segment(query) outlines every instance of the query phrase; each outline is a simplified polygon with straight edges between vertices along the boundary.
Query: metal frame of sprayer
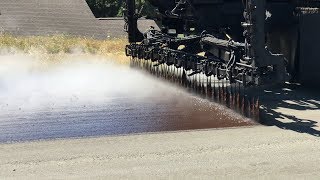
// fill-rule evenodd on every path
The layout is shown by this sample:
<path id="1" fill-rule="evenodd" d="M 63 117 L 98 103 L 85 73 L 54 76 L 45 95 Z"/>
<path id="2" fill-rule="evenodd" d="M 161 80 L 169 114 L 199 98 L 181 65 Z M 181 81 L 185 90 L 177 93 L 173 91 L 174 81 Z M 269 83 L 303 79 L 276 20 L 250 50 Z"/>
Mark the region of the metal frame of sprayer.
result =
<path id="1" fill-rule="evenodd" d="M 158 30 L 152 28 L 143 34 L 138 30 L 137 21 L 139 16 L 136 12 L 136 7 L 135 0 L 127 0 L 125 12 L 126 30 L 128 34 L 130 45 L 126 45 L 126 55 L 132 57 L 156 62 L 155 67 L 164 64 L 178 68 L 182 68 L 187 71 L 193 71 L 187 75 L 191 76 L 202 73 L 209 77 L 213 76 L 220 80 L 227 80 L 230 84 L 235 83 L 239 83 L 245 86 L 258 86 L 267 84 L 282 83 L 287 79 L 287 75 L 285 67 L 285 59 L 282 54 L 272 54 L 265 45 L 265 31 L 264 31 L 266 15 L 266 0 L 246 0 L 244 15 L 245 22 L 241 23 L 245 40 L 244 42 L 236 42 L 232 39 L 221 39 L 209 34 L 204 31 L 199 35 L 189 35 L 181 37 L 173 36 Z M 170 13 L 176 12 L 179 7 L 185 8 L 191 5 L 188 0 L 179 0 L 175 9 Z M 193 46 L 205 54 L 195 54 L 192 48 L 181 49 L 180 47 L 191 47 Z M 218 54 L 210 53 L 212 51 L 218 51 Z M 176 16 L 180 16 L 175 13 Z"/>

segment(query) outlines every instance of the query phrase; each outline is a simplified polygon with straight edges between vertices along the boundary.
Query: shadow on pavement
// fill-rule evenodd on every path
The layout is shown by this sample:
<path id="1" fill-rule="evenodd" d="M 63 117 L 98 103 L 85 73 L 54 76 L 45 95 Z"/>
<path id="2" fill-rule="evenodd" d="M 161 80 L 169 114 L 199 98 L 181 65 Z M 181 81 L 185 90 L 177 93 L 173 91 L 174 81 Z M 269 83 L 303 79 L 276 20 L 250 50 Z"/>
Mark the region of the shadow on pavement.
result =
<path id="1" fill-rule="evenodd" d="M 309 134 L 315 136 L 320 137 L 319 125 L 320 119 L 320 94 L 315 91 L 317 90 L 312 90 L 301 87 L 300 85 L 287 84 L 283 87 L 276 87 L 270 88 L 265 89 L 259 97 L 262 105 L 260 115 L 260 123 L 267 126 L 274 126 L 278 127 L 282 129 L 291 130 L 296 132 Z M 303 116 L 303 119 L 298 117 Z"/>

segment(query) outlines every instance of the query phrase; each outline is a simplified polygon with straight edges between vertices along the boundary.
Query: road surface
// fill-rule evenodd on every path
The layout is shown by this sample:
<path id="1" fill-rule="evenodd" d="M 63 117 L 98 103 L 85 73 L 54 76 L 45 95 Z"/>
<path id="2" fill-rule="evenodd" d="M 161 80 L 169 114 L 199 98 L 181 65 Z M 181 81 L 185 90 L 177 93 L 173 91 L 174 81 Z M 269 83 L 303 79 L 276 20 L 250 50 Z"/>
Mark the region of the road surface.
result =
<path id="1" fill-rule="evenodd" d="M 71 60 L 58 64 L 44 64 L 40 61 L 24 55 L 10 55 L 1 57 L 2 70 L 0 68 L 0 143 L 35 140 L 115 135 L 150 132 L 186 130 L 256 125 L 253 121 L 244 118 L 230 110 L 226 110 L 223 106 L 218 105 L 190 94 L 170 84 L 148 76 L 142 72 L 133 70 L 128 67 L 122 66 L 94 57 L 70 57 Z"/>
<path id="2" fill-rule="evenodd" d="M 0 145 L 0 177 L 7 179 L 113 179 L 152 179 L 319 179 L 320 173 L 320 141 L 317 137 L 272 127 L 256 126 L 251 128 L 222 129 L 199 131 L 189 131 L 170 133 L 163 133 L 110 137 L 50 141 L 14 144 Z"/>
<path id="3" fill-rule="evenodd" d="M 61 65 L 51 65 L 40 63 L 31 57 L 23 55 L 1 56 L 0 77 L 0 106 L 1 110 L 0 121 L 0 179 L 148 179 L 152 177 L 158 179 L 279 179 L 287 178 L 294 179 L 319 179 L 320 173 L 319 104 L 319 99 L 317 95 L 298 89 L 286 87 L 279 90 L 265 90 L 264 122 L 267 126 L 258 125 L 220 106 L 201 99 L 171 85 L 149 77 L 142 73 L 114 65 L 96 57 L 73 57 Z"/>

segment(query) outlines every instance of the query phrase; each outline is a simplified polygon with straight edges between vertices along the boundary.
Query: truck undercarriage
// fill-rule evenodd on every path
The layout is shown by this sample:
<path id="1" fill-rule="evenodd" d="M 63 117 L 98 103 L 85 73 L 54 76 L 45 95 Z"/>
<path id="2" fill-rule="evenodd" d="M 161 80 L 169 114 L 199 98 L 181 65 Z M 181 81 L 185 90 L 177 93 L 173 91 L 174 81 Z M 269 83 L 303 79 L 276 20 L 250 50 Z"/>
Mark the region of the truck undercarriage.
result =
<path id="1" fill-rule="evenodd" d="M 126 29 L 128 33 L 130 45 L 126 46 L 126 55 L 153 63 L 153 66 L 166 65 L 184 69 L 189 77 L 200 73 L 208 77 L 213 77 L 220 80 L 227 80 L 230 84 L 239 83 L 246 87 L 283 83 L 288 80 L 306 82 L 310 83 L 309 75 L 301 65 L 305 63 L 303 58 L 310 57 L 315 65 L 319 65 L 317 55 L 312 55 L 308 52 L 301 52 L 301 50 L 307 49 L 311 44 L 306 43 L 304 39 L 314 38 L 319 39 L 317 32 L 320 25 L 320 15 L 319 11 L 320 1 L 316 0 L 245 0 L 241 1 L 231 0 L 175 0 L 149 0 L 158 14 L 154 18 L 161 30 L 151 29 L 143 33 L 139 31 L 137 24 L 138 16 L 134 0 L 126 0 L 125 20 L 127 24 Z M 305 29 L 315 29 L 307 35 L 301 32 Z M 304 23 L 310 21 L 314 23 Z"/>
<path id="2" fill-rule="evenodd" d="M 317 42 L 320 42 L 320 0 L 185 0 L 148 0 L 154 6 L 157 15 L 153 18 L 160 28 L 151 27 L 148 31 L 141 33 L 137 25 L 137 21 L 140 17 L 136 8 L 135 0 L 127 0 L 125 12 L 126 29 L 130 44 L 126 46 L 126 55 L 131 57 L 131 65 L 145 70 L 158 77 L 168 80 L 208 99 L 226 106 L 245 116 L 259 121 L 261 106 L 260 98 L 265 88 L 272 86 L 284 87 L 285 82 L 297 83 L 306 86 L 320 86 L 320 55 L 318 51 L 320 47 Z"/>

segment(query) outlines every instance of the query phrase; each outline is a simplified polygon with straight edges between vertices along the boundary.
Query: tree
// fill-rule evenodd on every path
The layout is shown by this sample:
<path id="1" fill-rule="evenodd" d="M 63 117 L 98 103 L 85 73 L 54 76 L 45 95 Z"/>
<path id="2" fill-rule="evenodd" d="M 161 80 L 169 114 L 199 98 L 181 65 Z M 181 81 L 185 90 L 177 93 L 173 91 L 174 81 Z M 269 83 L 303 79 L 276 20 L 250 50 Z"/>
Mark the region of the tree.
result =
<path id="1" fill-rule="evenodd" d="M 87 0 L 87 2 L 93 13 L 96 17 L 112 17 L 119 16 L 119 12 L 121 11 L 123 3 L 123 0 Z"/>
<path id="2" fill-rule="evenodd" d="M 86 0 L 94 15 L 99 18 L 100 17 L 120 17 L 122 16 L 124 1 L 126 0 Z M 149 2 L 145 0 L 136 0 L 137 5 L 137 9 L 142 10 L 141 15 L 146 16 L 153 16 L 154 11 Z"/>

